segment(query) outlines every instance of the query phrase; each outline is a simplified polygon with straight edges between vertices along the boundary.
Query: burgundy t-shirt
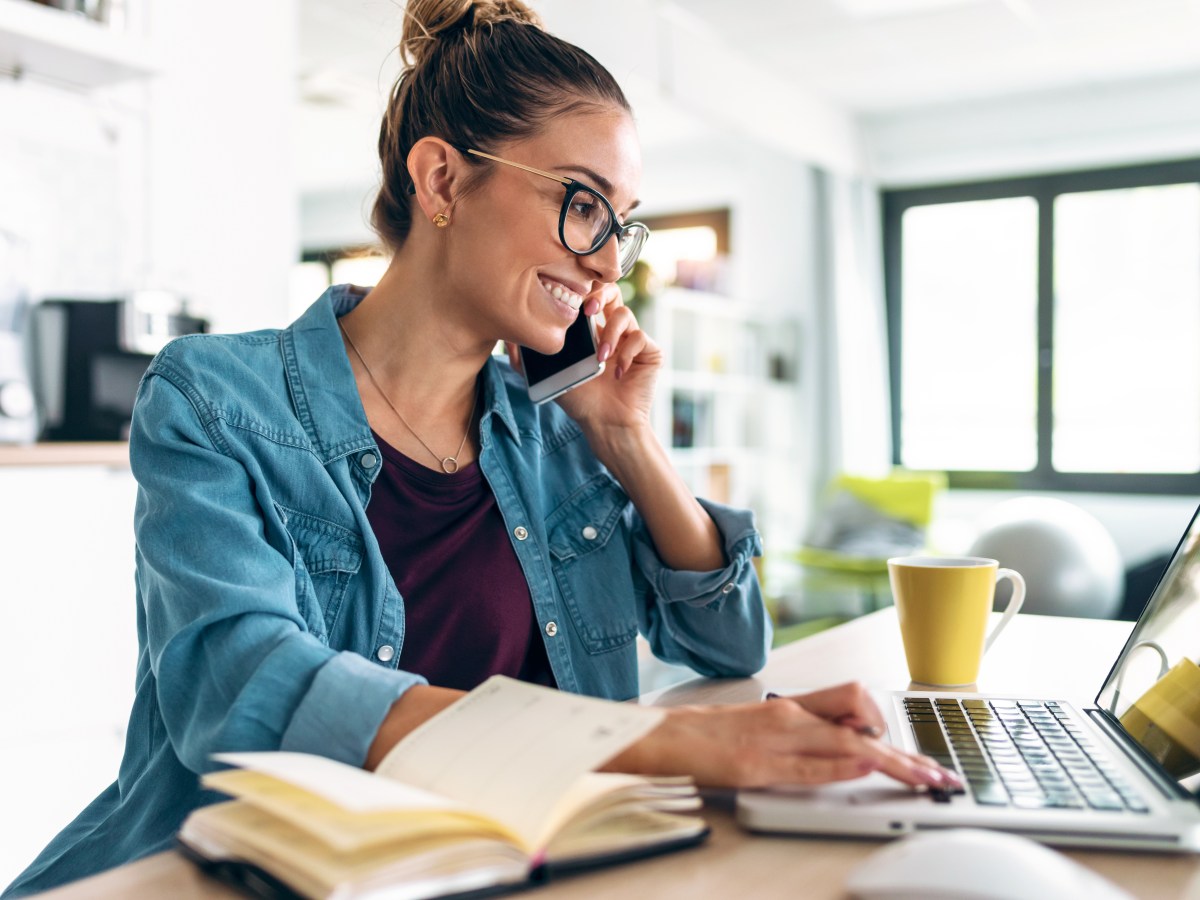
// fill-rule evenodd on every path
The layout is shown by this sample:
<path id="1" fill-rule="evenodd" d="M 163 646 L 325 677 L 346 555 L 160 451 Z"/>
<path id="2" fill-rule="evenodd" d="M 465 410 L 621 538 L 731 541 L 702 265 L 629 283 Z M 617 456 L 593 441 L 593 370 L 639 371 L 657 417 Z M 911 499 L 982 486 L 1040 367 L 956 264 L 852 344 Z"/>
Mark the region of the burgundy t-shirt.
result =
<path id="1" fill-rule="evenodd" d="M 384 460 L 366 513 L 396 585 L 404 599 L 406 627 L 399 668 L 425 676 L 431 685 L 469 690 L 496 673 L 540 684 L 555 685 L 526 581 L 493 494 L 476 461 L 450 475 L 433 471 L 410 459 L 373 434 Z"/>

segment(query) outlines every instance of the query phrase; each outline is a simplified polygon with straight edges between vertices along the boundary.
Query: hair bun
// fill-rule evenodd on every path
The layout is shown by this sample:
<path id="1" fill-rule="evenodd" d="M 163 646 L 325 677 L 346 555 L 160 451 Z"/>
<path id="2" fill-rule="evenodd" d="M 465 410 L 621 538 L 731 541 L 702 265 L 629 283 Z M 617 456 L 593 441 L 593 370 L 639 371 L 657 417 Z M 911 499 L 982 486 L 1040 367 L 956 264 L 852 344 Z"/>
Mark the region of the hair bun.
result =
<path id="1" fill-rule="evenodd" d="M 493 26 L 499 23 L 509 21 L 541 28 L 542 22 L 536 13 L 521 0 L 408 0 L 405 7 L 404 23 L 400 45 L 402 59 L 411 67 L 420 67 L 437 42 L 450 33 L 460 29 L 464 31 Z"/>

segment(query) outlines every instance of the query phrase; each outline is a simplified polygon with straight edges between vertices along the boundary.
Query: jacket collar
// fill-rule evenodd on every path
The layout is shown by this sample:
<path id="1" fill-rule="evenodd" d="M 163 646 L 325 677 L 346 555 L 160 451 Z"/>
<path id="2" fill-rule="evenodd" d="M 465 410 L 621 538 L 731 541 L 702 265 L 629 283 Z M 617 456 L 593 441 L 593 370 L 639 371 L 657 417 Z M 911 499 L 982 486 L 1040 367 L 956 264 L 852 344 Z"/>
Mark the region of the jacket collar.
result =
<path id="1" fill-rule="evenodd" d="M 298 418 L 324 463 L 375 445 L 336 320 L 354 309 L 367 293 L 366 288 L 343 284 L 332 286 L 298 319 L 281 333 L 281 346 L 287 379 Z M 519 431 L 500 365 L 494 356 L 487 361 L 481 374 L 483 418 L 494 416 L 504 423 L 516 442 L 520 443 Z"/>

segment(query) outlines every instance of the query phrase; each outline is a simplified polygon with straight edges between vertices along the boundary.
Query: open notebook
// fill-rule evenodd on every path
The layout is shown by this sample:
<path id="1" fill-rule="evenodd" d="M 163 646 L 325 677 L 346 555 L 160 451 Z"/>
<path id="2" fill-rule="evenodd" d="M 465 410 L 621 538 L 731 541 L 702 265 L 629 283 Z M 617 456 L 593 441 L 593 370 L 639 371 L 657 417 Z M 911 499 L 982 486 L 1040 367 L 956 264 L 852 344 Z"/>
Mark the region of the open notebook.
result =
<path id="1" fill-rule="evenodd" d="M 218 754 L 218 761 L 239 767 L 204 775 L 203 785 L 237 798 L 192 812 L 178 835 L 184 852 L 213 874 L 264 896 L 320 898 L 386 898 L 393 900 L 490 894 L 522 887 L 571 870 L 614 863 L 700 843 L 709 831 L 702 820 L 688 813 L 701 806 L 693 782 L 686 778 L 648 778 L 590 771 L 654 728 L 662 717 L 661 711 L 581 697 L 496 676 L 420 727 L 394 748 L 374 774 L 321 757 L 290 753 Z"/>

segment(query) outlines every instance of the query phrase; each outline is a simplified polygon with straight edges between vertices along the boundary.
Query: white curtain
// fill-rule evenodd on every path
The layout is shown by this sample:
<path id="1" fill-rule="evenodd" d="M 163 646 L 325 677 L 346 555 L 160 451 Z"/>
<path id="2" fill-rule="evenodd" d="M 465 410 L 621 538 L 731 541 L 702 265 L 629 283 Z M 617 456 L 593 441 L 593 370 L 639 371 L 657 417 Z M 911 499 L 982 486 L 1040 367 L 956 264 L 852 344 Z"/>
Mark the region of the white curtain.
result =
<path id="1" fill-rule="evenodd" d="M 886 475 L 891 465 L 891 413 L 882 256 L 881 214 L 877 187 L 860 179 L 825 171 L 817 171 L 817 227 L 820 273 L 816 321 L 821 389 L 817 417 L 820 433 L 816 474 L 821 485 L 840 472 L 870 476 Z"/>

